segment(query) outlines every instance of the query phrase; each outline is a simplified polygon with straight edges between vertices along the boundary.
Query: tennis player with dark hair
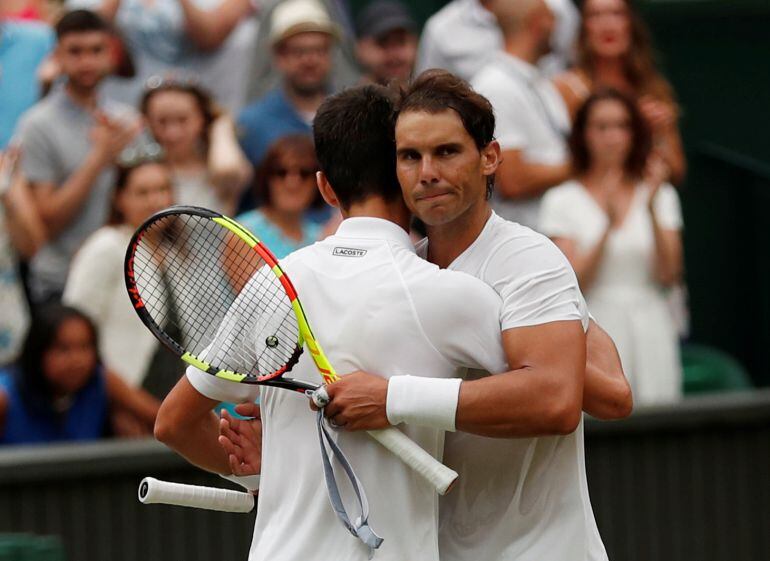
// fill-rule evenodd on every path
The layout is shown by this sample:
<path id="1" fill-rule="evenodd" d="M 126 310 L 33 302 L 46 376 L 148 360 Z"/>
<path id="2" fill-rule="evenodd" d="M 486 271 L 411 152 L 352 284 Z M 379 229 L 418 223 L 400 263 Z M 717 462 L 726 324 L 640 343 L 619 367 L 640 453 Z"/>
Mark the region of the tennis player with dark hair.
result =
<path id="1" fill-rule="evenodd" d="M 490 287 L 468 275 L 440 269 L 417 256 L 407 232 L 410 217 L 399 188 L 394 166 L 395 150 L 391 134 L 392 101 L 382 87 L 368 86 L 349 90 L 324 101 L 313 125 L 319 165 L 318 184 L 326 201 L 340 208 L 345 219 L 334 236 L 291 254 L 280 263 L 303 298 L 305 312 L 332 364 L 341 371 L 368 369 L 387 377 L 415 372 L 434 376 L 430 399 L 439 404 L 453 401 L 466 367 L 498 372 L 506 368 L 500 337 L 500 299 Z M 367 559 L 370 550 L 339 525 L 324 488 L 324 471 L 319 456 L 314 415 L 303 395 L 275 388 L 233 383 L 190 368 L 161 406 L 155 436 L 200 466 L 221 473 L 231 473 L 227 455 L 217 444 L 217 418 L 210 410 L 220 401 L 253 401 L 260 392 L 262 448 L 259 460 L 261 470 L 260 499 L 250 559 Z M 370 527 L 385 539 L 376 556 L 381 560 L 438 560 L 438 501 L 434 488 L 415 475 L 403 462 L 360 432 L 339 431 L 334 434 L 367 491 L 371 508 Z M 446 426 L 408 426 L 403 432 L 435 457 L 442 457 L 444 430 L 454 430 L 453 412 L 436 411 L 451 423 Z M 321 382 L 308 352 L 291 371 L 296 379 Z M 349 488 L 343 488 L 343 499 L 352 499 Z"/>
<path id="2" fill-rule="evenodd" d="M 384 378 L 359 371 L 328 387 L 331 402 L 325 411 L 337 424 L 353 430 L 381 428 L 402 423 L 433 427 L 450 425 L 440 412 L 451 412 L 451 421 L 461 433 L 447 434 L 444 461 L 460 473 L 458 488 L 441 501 L 441 560 L 539 560 L 606 559 L 606 555 L 592 515 L 585 477 L 581 407 L 604 417 L 622 417 L 630 411 L 631 397 L 612 343 L 596 324 L 591 325 L 592 339 L 588 345 L 592 358 L 586 371 L 586 335 L 589 317 L 574 274 L 565 257 L 546 237 L 496 216 L 488 205 L 489 189 L 500 158 L 500 149 L 493 137 L 494 117 L 490 103 L 457 77 L 443 71 L 428 71 L 417 78 L 399 99 L 395 132 L 398 176 L 407 205 L 427 226 L 428 238 L 418 246 L 418 252 L 440 266 L 473 274 L 494 288 L 502 300 L 502 340 L 511 371 L 504 374 L 463 381 L 457 394 L 442 394 L 446 401 L 423 399 L 432 395 L 430 373 L 412 367 L 409 376 Z"/>

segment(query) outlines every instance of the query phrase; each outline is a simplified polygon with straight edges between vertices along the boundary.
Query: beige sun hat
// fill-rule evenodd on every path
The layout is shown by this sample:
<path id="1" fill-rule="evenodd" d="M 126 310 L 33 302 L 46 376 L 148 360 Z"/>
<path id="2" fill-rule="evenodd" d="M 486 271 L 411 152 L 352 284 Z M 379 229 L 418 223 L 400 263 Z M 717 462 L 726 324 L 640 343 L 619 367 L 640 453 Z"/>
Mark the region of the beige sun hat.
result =
<path id="1" fill-rule="evenodd" d="M 271 17 L 271 27 L 269 39 L 271 47 L 296 34 L 307 32 L 318 32 L 327 34 L 336 39 L 340 38 L 341 34 L 339 26 L 332 21 L 327 12 L 321 4 L 315 0 L 287 0 L 278 5 L 274 10 Z"/>

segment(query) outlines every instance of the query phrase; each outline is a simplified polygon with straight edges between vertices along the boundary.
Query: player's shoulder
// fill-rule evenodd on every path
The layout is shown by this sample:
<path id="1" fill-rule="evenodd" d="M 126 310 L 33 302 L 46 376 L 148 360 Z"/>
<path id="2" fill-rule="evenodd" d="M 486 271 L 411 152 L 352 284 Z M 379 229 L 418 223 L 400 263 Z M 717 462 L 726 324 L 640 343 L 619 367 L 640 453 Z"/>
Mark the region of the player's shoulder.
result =
<path id="1" fill-rule="evenodd" d="M 534 265 L 539 262 L 544 266 L 552 264 L 568 265 L 568 262 L 556 245 L 546 236 L 530 228 L 503 218 L 497 215 L 492 215 L 489 233 L 486 237 L 487 247 L 485 252 L 488 256 L 487 265 L 503 265 L 507 268 Z"/>
<path id="2" fill-rule="evenodd" d="M 490 286 L 475 276 L 462 271 L 441 268 L 410 252 L 408 268 L 405 272 L 404 279 L 416 301 L 429 303 L 430 307 L 435 310 L 441 310 L 461 307 L 492 306 L 499 302 L 499 296 Z"/>

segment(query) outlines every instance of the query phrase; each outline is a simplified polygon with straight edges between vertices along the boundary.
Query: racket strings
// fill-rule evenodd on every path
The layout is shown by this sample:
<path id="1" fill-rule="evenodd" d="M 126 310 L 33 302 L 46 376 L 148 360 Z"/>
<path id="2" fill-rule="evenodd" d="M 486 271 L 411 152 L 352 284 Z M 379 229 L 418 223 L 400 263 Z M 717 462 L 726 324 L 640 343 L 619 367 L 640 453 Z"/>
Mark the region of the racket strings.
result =
<path id="1" fill-rule="evenodd" d="M 155 322 L 183 349 L 209 363 L 216 369 L 230 370 L 254 378 L 270 376 L 297 361 L 299 329 L 289 298 L 279 280 L 258 253 L 242 240 L 218 224 L 205 217 L 193 215 L 172 215 L 162 217 L 148 227 L 139 241 L 134 253 L 134 273 L 136 284 L 146 309 Z"/>

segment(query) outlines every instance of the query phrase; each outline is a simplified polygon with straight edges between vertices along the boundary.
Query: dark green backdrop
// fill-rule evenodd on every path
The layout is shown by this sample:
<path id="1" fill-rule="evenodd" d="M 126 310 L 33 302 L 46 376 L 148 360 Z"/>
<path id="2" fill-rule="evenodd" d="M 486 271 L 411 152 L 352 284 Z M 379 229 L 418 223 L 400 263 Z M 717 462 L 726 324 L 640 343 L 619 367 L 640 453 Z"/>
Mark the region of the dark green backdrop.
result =
<path id="1" fill-rule="evenodd" d="M 682 110 L 682 128 L 689 160 L 689 176 L 681 192 L 685 222 L 685 255 L 690 299 L 693 341 L 712 345 L 731 353 L 746 366 L 757 385 L 770 385 L 770 227 L 765 217 L 770 208 L 770 110 L 766 107 L 770 99 L 770 2 L 763 0 L 647 0 L 638 4 L 653 33 L 661 65 L 677 91 Z M 440 0 L 407 0 L 420 23 L 446 3 Z M 350 0 L 354 14 L 367 4 L 369 0 Z"/>

